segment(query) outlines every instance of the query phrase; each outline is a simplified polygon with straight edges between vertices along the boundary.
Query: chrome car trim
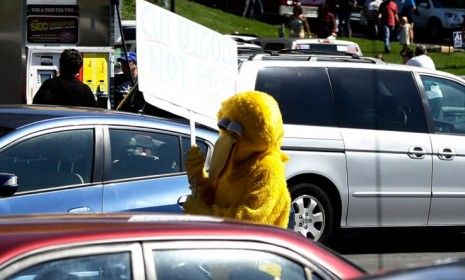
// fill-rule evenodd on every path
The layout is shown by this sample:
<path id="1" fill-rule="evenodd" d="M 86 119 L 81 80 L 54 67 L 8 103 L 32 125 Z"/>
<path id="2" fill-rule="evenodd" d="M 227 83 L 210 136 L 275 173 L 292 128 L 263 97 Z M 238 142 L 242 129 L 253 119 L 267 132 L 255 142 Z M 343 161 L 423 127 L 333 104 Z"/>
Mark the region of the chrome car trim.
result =
<path id="1" fill-rule="evenodd" d="M 431 196 L 431 192 L 354 192 L 352 197 L 417 197 L 422 198 Z"/>
<path id="2" fill-rule="evenodd" d="M 29 195 L 31 194 L 42 193 L 57 191 L 70 189 L 87 187 L 100 186 L 101 186 L 101 182 L 97 182 L 93 183 L 77 184 L 52 187 L 44 189 L 39 189 L 27 191 L 19 191 L 14 195 L 16 196 Z"/>
<path id="3" fill-rule="evenodd" d="M 104 183 L 107 188 L 109 184 L 117 183 L 134 181 L 151 179 L 152 178 L 154 179 L 162 177 L 163 178 L 173 177 L 178 176 L 185 176 L 186 174 L 185 170 L 180 172 L 168 173 L 152 175 L 142 176 L 138 177 L 124 178 L 120 179 L 108 180 L 104 182 Z"/>
<path id="4" fill-rule="evenodd" d="M 344 149 L 336 148 L 325 148 L 317 147 L 313 148 L 307 147 L 287 146 L 283 146 L 282 145 L 281 150 L 286 151 L 302 151 L 321 152 L 336 152 L 343 153 L 345 152 Z"/>
<path id="5" fill-rule="evenodd" d="M 404 152 L 393 151 L 383 150 L 376 150 L 378 151 L 359 149 L 345 149 L 345 152 L 357 152 L 361 153 L 378 154 L 403 154 L 408 155 L 408 150 L 407 150 Z M 430 152 L 423 152 L 422 154 L 426 156 L 427 155 L 434 155 Z"/>
<path id="6" fill-rule="evenodd" d="M 465 196 L 465 192 L 433 192 L 432 197 L 445 198 L 464 198 Z"/>

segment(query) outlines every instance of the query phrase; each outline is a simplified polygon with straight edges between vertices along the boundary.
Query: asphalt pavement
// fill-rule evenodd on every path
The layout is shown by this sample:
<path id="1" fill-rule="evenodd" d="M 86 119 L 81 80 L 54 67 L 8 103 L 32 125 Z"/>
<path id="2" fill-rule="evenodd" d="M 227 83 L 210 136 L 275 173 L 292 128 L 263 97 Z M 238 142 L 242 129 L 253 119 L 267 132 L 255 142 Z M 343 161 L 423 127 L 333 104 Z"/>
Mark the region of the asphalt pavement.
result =
<path id="1" fill-rule="evenodd" d="M 453 258 L 465 258 L 465 234 L 460 229 L 444 228 L 400 228 L 396 229 L 388 228 L 383 229 L 376 229 L 354 230 L 339 235 L 334 241 L 326 246 L 339 253 L 360 267 L 371 273 L 420 265 L 428 265 L 441 260 Z"/>

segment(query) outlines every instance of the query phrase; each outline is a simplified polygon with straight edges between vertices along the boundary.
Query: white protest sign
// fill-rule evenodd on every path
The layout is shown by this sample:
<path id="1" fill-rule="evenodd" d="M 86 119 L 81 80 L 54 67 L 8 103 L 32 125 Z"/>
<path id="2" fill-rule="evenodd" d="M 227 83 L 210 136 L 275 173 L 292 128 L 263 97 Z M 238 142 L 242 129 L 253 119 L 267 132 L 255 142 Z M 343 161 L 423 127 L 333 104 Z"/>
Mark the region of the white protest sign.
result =
<path id="1" fill-rule="evenodd" d="M 216 115 L 223 100 L 235 93 L 235 82 L 237 75 L 237 46 L 235 41 L 223 35 L 162 8 L 142 0 L 136 0 L 136 31 L 138 66 L 138 75 L 139 89 L 143 92 L 145 100 L 150 104 L 184 117 L 189 119 L 190 111 L 195 112 L 195 121 L 207 125 L 216 127 Z"/>
<path id="2" fill-rule="evenodd" d="M 453 47 L 456 48 L 461 48 L 463 44 L 462 37 L 462 31 L 454 31 L 453 34 L 453 40 L 454 44 Z"/>

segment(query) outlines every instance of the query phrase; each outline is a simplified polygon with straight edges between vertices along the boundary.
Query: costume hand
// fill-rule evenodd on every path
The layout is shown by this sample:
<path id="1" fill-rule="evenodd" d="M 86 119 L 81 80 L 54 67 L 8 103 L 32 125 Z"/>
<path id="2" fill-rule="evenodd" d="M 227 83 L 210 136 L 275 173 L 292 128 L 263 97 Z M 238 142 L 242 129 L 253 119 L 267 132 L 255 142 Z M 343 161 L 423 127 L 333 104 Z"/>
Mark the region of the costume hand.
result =
<path id="1" fill-rule="evenodd" d="M 197 196 L 189 195 L 185 203 L 183 205 L 184 211 L 186 214 L 207 215 L 211 215 L 213 214 L 210 206 L 209 206 L 202 200 L 198 197 Z"/>
<path id="2" fill-rule="evenodd" d="M 198 146 L 194 146 L 189 149 L 187 156 L 186 169 L 188 177 L 189 178 L 194 178 L 202 174 L 205 161 L 205 157 L 201 152 L 199 147 Z"/>

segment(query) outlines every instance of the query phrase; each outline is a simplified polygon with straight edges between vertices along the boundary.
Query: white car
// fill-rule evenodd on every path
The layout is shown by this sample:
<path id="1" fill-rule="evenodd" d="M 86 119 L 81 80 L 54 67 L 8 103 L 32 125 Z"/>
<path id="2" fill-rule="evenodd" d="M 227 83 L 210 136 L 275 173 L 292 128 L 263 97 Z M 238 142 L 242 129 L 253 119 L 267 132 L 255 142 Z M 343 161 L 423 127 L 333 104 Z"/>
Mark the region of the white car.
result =
<path id="1" fill-rule="evenodd" d="M 276 51 L 287 50 L 296 50 L 304 53 L 337 54 L 354 54 L 359 56 L 363 55 L 361 49 L 357 43 L 351 41 L 331 39 L 314 38 L 310 39 L 290 38 L 279 37 L 275 38 L 258 38 L 253 42 L 259 45 L 266 50 Z"/>
<path id="2" fill-rule="evenodd" d="M 443 32 L 443 30 L 447 30 L 458 29 L 463 24 L 465 16 L 465 2 L 456 0 L 455 1 L 437 0 L 416 0 L 416 10 L 412 16 L 415 27 L 423 28 L 427 29 L 432 38 L 438 38 Z"/>

